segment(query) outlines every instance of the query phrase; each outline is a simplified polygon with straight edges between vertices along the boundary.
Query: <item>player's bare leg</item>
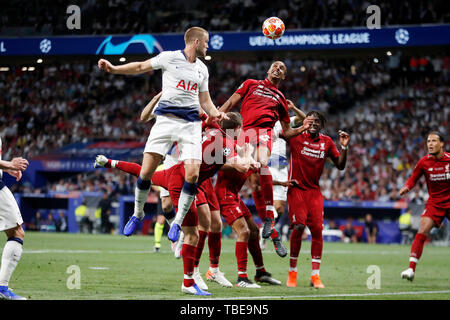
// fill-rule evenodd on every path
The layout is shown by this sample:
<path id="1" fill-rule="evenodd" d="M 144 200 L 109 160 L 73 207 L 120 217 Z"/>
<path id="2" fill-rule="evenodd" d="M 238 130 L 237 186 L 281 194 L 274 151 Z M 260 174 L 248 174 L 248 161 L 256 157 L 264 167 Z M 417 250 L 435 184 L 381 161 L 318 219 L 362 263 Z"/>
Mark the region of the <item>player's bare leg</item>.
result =
<path id="1" fill-rule="evenodd" d="M 264 199 L 266 207 L 266 213 L 265 215 L 262 233 L 262 237 L 266 239 L 270 237 L 273 232 L 275 213 L 276 212 L 273 203 L 273 182 L 271 173 L 268 166 L 268 162 L 270 155 L 270 149 L 263 145 L 261 145 L 256 148 L 255 153 L 255 160 L 261 163 L 260 176 L 260 181 L 261 189 L 264 195 Z"/>
<path id="2" fill-rule="evenodd" d="M 209 281 L 213 281 L 219 284 L 224 287 L 232 287 L 232 283 L 224 277 L 224 273 L 220 271 L 219 266 L 219 259 L 221 251 L 222 222 L 219 210 L 210 211 L 211 215 L 211 223 L 210 228 L 208 234 L 208 241 L 209 255 L 210 265 L 209 269 L 206 274 L 206 279 Z"/>
<path id="3" fill-rule="evenodd" d="M 409 268 L 401 273 L 401 278 L 406 280 L 413 281 L 415 273 L 415 269 L 418 262 L 422 254 L 423 249 L 425 242 L 429 235 L 432 228 L 436 226 L 435 222 L 431 218 L 427 217 L 422 217 L 420 220 L 419 229 L 416 235 L 411 247 L 411 251 L 409 261 Z"/>
<path id="4" fill-rule="evenodd" d="M 178 240 L 181 228 L 182 223 L 194 199 L 197 192 L 197 182 L 198 180 L 201 162 L 200 160 L 190 159 L 184 161 L 185 173 L 185 180 L 180 196 L 178 206 L 178 210 L 175 217 L 168 234 L 168 238 L 173 242 L 176 242 Z"/>
<path id="5" fill-rule="evenodd" d="M 128 222 L 124 228 L 123 232 L 125 236 L 129 236 L 132 234 L 139 223 L 144 217 L 145 214 L 143 210 L 150 190 L 151 184 L 151 179 L 158 166 L 161 162 L 163 158 L 160 154 L 152 153 L 144 153 L 142 165 L 135 190 L 135 200 L 134 211 L 133 215 Z"/>
<path id="6" fill-rule="evenodd" d="M 17 300 L 26 300 L 26 298 L 17 295 L 12 292 L 8 287 L 10 279 L 21 257 L 22 251 L 23 242 L 25 233 L 22 227 L 19 225 L 16 227 L 11 229 L 5 230 L 5 233 L 7 238 L 7 242 L 4 247 L 1 260 L 0 275 L 0 299 Z"/>

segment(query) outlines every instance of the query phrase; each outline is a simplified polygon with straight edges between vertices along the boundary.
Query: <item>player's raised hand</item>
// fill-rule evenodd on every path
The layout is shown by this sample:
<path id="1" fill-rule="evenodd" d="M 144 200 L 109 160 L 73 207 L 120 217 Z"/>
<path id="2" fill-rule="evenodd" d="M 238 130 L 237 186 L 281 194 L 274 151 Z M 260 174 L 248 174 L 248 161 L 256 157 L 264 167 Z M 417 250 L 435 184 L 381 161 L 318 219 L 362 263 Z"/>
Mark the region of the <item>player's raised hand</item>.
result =
<path id="1" fill-rule="evenodd" d="M 403 196 L 407 194 L 410 190 L 409 188 L 405 186 L 406 187 L 404 187 L 401 189 L 399 191 L 400 196 Z"/>
<path id="2" fill-rule="evenodd" d="M 294 109 L 295 107 L 294 103 L 292 101 L 288 99 L 285 101 L 287 101 L 287 105 L 289 110 Z"/>
<path id="3" fill-rule="evenodd" d="M 20 180 L 22 177 L 22 172 L 19 170 L 7 170 L 6 172 L 12 176 L 16 178 L 16 181 L 20 181 Z"/>
<path id="4" fill-rule="evenodd" d="M 307 117 L 306 117 L 303 122 L 303 127 L 305 130 L 310 128 L 314 122 L 313 117 L 311 116 Z"/>
<path id="5" fill-rule="evenodd" d="M 25 171 L 27 168 L 29 164 L 27 160 L 21 157 L 16 157 L 18 158 L 13 158 L 10 163 L 11 163 L 11 170 L 16 170 Z"/>
<path id="6" fill-rule="evenodd" d="M 339 130 L 339 136 L 340 144 L 345 147 L 347 146 L 350 140 L 350 135 L 344 131 L 343 130 Z"/>
<path id="7" fill-rule="evenodd" d="M 100 69 L 110 73 L 112 72 L 114 67 L 109 61 L 104 59 L 100 59 L 98 62 L 98 66 Z"/>

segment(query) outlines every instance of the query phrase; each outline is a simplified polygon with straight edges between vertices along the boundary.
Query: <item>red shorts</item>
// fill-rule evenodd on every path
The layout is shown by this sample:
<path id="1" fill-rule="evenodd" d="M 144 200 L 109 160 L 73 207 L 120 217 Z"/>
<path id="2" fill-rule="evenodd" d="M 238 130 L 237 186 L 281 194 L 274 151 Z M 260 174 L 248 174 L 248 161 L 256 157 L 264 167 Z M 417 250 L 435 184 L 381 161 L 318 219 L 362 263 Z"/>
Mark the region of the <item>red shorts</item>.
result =
<path id="1" fill-rule="evenodd" d="M 314 189 L 302 190 L 298 188 L 288 188 L 287 202 L 290 221 L 292 226 L 300 224 L 310 226 L 322 227 L 323 223 L 323 198 L 320 189 Z"/>
<path id="2" fill-rule="evenodd" d="M 267 147 L 271 152 L 272 148 L 272 128 L 260 128 L 256 127 L 254 128 L 249 128 L 242 130 L 240 135 L 238 139 L 238 145 L 241 146 L 245 143 L 249 143 L 257 148 L 261 145 Z"/>
<path id="3" fill-rule="evenodd" d="M 210 178 L 202 182 L 198 188 L 197 203 L 196 201 L 197 206 L 201 205 L 202 204 L 208 203 L 208 204 L 210 211 L 219 211 L 220 207 L 219 202 L 215 193 L 211 178 Z"/>
<path id="4" fill-rule="evenodd" d="M 425 209 L 421 216 L 422 217 L 428 217 L 432 219 L 439 228 L 441 224 L 446 216 L 449 221 L 450 219 L 450 208 L 444 208 L 436 206 L 432 204 L 427 203 L 425 207 Z"/>
<path id="5" fill-rule="evenodd" d="M 220 206 L 220 211 L 221 215 L 226 219 L 227 224 L 231 226 L 234 222 L 236 220 L 242 217 L 248 219 L 252 217 L 252 215 L 250 211 L 247 207 L 242 200 L 239 195 L 236 195 L 230 192 L 226 192 L 226 194 L 223 198 L 219 200 Z"/>
<path id="6" fill-rule="evenodd" d="M 184 165 L 176 165 L 168 169 L 156 172 L 155 172 L 152 178 L 152 184 L 160 186 L 166 188 L 169 192 L 172 202 L 176 211 L 178 210 L 178 203 L 185 179 L 184 170 Z M 193 202 L 190 208 L 183 221 L 182 226 L 198 226 L 198 218 L 196 206 L 195 202 Z"/>

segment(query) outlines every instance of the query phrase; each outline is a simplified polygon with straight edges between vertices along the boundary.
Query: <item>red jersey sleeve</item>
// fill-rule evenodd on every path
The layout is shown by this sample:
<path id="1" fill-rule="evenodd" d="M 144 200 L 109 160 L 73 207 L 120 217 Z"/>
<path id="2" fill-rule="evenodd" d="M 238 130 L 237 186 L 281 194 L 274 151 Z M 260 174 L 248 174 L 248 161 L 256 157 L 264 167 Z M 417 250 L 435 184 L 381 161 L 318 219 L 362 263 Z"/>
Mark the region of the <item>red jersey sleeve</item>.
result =
<path id="1" fill-rule="evenodd" d="M 329 146 L 327 152 L 327 157 L 329 157 L 334 160 L 335 160 L 340 157 L 340 153 L 337 148 L 335 144 L 330 137 L 329 139 L 328 137 L 329 144 L 328 142 Z"/>
<path id="2" fill-rule="evenodd" d="M 291 121 L 290 120 L 289 111 L 288 107 L 287 102 L 284 96 L 282 96 L 280 100 L 280 104 L 278 109 L 279 119 L 279 120 L 290 124 Z"/>
<path id="3" fill-rule="evenodd" d="M 411 176 L 407 181 L 405 184 L 406 187 L 411 190 L 415 185 L 424 172 L 422 164 L 423 164 L 423 157 L 417 164 L 413 171 Z"/>
<path id="4" fill-rule="evenodd" d="M 249 85 L 252 81 L 253 80 L 249 79 L 245 81 L 244 81 L 235 92 L 236 93 L 243 97 L 247 94 L 249 86 Z"/>

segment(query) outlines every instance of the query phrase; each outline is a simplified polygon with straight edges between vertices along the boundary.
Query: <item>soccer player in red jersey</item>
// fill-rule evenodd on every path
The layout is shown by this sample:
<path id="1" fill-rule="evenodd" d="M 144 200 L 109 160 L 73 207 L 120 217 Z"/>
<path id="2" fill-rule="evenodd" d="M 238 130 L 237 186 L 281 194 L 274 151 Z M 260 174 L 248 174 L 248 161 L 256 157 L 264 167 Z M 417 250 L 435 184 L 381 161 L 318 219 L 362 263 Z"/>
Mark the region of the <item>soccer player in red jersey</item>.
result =
<path id="1" fill-rule="evenodd" d="M 273 232 L 274 218 L 275 209 L 273 203 L 273 183 L 272 176 L 268 167 L 268 161 L 271 153 L 272 143 L 272 129 L 279 119 L 284 133 L 287 138 L 300 134 L 301 131 L 291 128 L 287 102 L 285 97 L 278 89 L 279 83 L 285 78 L 287 70 L 285 64 L 280 61 L 274 61 L 267 72 L 268 76 L 265 80 L 256 80 L 250 79 L 246 80 L 226 102 L 221 106 L 220 111 L 226 112 L 237 106 L 238 102 L 242 99 L 241 108 L 241 113 L 243 117 L 243 133 L 240 144 L 248 139 L 250 143 L 256 146 L 254 159 L 261 163 L 260 178 L 261 189 L 263 194 L 266 207 L 266 214 L 262 234 L 263 238 L 268 239 Z"/>
<path id="2" fill-rule="evenodd" d="M 324 288 L 319 274 L 323 245 L 322 233 L 323 223 L 323 199 L 320 188 L 319 181 L 326 161 L 329 157 L 339 170 L 343 170 L 346 164 L 348 143 L 350 139 L 349 134 L 339 130 L 339 140 L 342 151 L 338 150 L 330 137 L 319 132 L 325 126 L 325 118 L 319 111 L 311 111 L 306 115 L 306 119 L 310 119 L 313 123 L 308 130 L 293 138 L 287 139 L 290 149 L 289 180 L 293 182 L 294 186 L 288 188 L 287 202 L 292 231 L 290 239 L 290 260 L 289 275 L 286 286 L 297 287 L 297 261 L 301 246 L 303 231 L 307 225 L 312 235 L 311 249 L 312 265 L 311 286 L 318 288 Z"/>
<path id="3" fill-rule="evenodd" d="M 200 168 L 199 181 L 199 198 L 204 201 L 196 204 L 200 206 L 207 203 L 207 198 L 203 193 L 208 187 L 203 187 L 214 174 L 226 163 L 227 163 L 239 171 L 245 172 L 253 165 L 256 169 L 259 164 L 250 158 L 242 158 L 235 152 L 233 137 L 238 136 L 241 128 L 241 116 L 236 113 L 227 113 L 228 118 L 221 121 L 221 129 L 226 130 L 227 135 L 217 128 L 210 129 L 205 132 L 202 145 L 203 153 L 203 159 Z M 197 207 L 192 204 L 182 224 L 183 233 L 185 234 L 182 255 L 185 274 L 181 292 L 198 295 L 211 295 L 197 286 L 193 278 L 196 257 L 198 237 L 197 227 L 198 223 Z M 169 169 L 156 172 L 151 179 L 152 184 L 168 189 L 175 208 L 177 208 L 180 195 L 184 180 L 184 167 L 182 163 L 178 163 Z M 138 176 L 141 167 L 137 164 L 122 162 L 117 162 L 115 167 Z M 188 289 L 193 286 L 195 290 Z M 231 129 L 234 133 L 230 132 Z"/>
<path id="4" fill-rule="evenodd" d="M 440 132 L 432 131 L 427 136 L 427 142 L 428 154 L 419 160 L 411 176 L 399 192 L 401 196 L 406 195 L 415 185 L 422 175 L 425 176 L 429 196 L 423 213 L 420 220 L 419 229 L 412 244 L 411 248 L 409 268 L 401 273 L 402 278 L 412 281 L 414 278 L 416 266 L 422 254 L 424 244 L 429 235 L 431 228 L 440 226 L 444 218 L 450 219 L 450 153 L 444 151 L 444 137 Z"/>

